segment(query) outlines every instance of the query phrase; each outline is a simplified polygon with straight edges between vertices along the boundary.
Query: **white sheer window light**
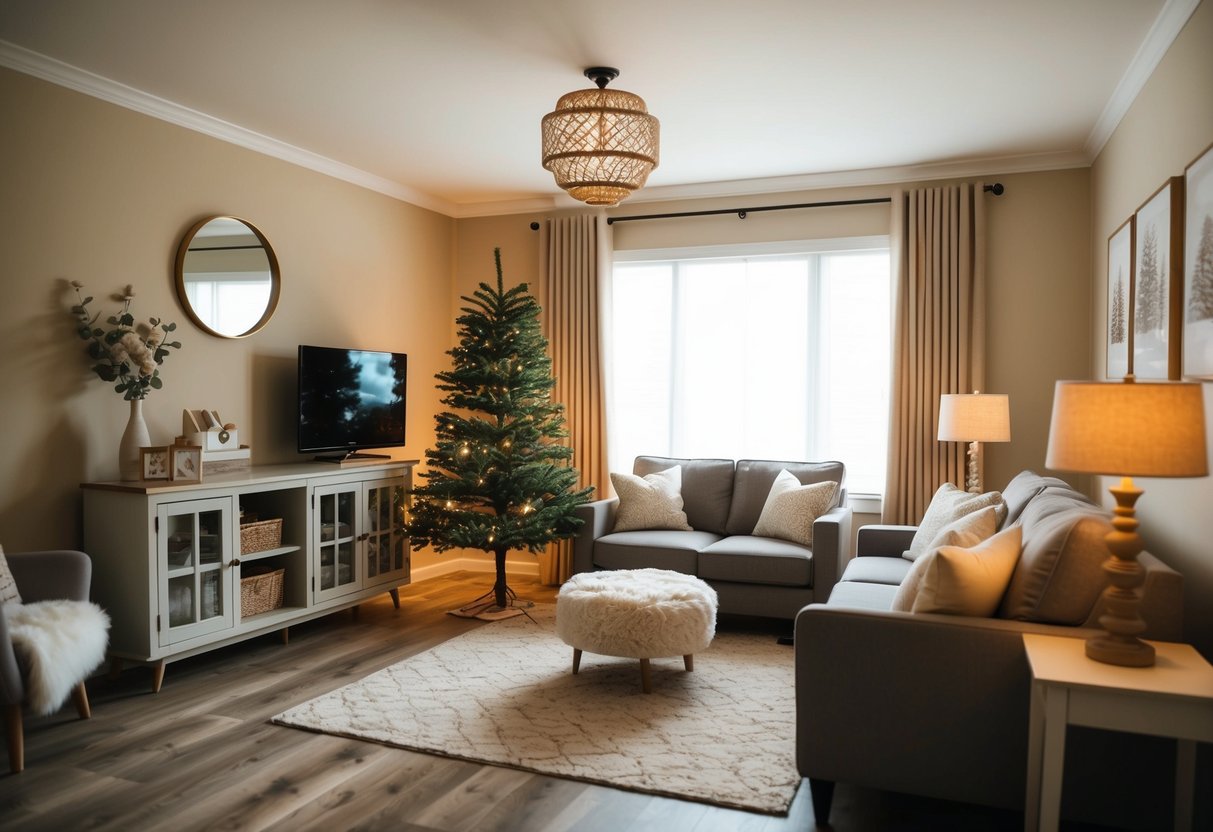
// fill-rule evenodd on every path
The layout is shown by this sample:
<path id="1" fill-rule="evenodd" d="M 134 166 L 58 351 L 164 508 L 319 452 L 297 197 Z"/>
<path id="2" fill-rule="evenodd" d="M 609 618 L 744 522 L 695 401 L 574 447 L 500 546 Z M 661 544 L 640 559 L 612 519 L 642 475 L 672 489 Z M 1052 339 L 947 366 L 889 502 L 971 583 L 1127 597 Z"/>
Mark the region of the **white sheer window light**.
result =
<path id="1" fill-rule="evenodd" d="M 611 468 L 630 472 L 632 459 L 640 454 L 741 459 L 842 460 L 847 466 L 847 486 L 852 494 L 882 494 L 884 485 L 889 381 L 890 273 L 887 238 L 880 237 L 756 246 L 653 252 L 616 252 L 613 279 Z"/>

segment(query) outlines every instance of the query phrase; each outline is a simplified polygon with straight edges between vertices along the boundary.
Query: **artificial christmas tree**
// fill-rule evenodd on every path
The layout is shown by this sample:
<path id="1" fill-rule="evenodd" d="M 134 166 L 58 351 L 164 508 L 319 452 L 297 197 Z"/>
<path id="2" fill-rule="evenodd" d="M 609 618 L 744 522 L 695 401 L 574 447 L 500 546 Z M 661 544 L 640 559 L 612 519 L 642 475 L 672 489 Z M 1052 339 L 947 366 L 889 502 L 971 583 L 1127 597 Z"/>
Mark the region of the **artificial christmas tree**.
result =
<path id="1" fill-rule="evenodd" d="M 481 283 L 457 319 L 459 345 L 449 351 L 454 367 L 436 375 L 443 405 L 452 410 L 436 414 L 436 447 L 426 451 L 428 469 L 419 475 L 425 483 L 415 488 L 408 530 L 414 550 L 429 546 L 440 552 L 455 548 L 478 549 L 495 555 L 496 577 L 491 603 L 469 605 L 470 612 L 499 613 L 511 608 L 514 596 L 506 581 L 506 554 L 512 550 L 542 551 L 551 541 L 572 536 L 580 524 L 574 507 L 587 501 L 593 488 L 575 490 L 579 472 L 569 464 L 574 451 L 559 441 L 565 436 L 563 406 L 550 399 L 554 381 L 539 321 L 540 308 L 524 284 L 504 290 L 499 249 L 494 250 L 497 288 Z"/>

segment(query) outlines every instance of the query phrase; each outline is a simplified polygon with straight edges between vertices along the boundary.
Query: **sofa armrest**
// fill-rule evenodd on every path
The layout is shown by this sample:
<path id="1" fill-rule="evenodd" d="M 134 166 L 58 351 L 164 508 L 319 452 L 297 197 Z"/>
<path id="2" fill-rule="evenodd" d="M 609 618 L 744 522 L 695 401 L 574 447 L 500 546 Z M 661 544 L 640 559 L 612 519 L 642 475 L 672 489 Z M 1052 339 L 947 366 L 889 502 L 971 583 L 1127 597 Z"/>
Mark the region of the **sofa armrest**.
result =
<path id="1" fill-rule="evenodd" d="M 815 602 L 824 602 L 829 596 L 851 557 L 850 548 L 853 510 L 846 504 L 834 508 L 813 522 L 813 578 L 812 597 Z"/>
<path id="2" fill-rule="evenodd" d="M 574 539 L 572 572 L 575 574 L 594 570 L 593 553 L 594 541 L 610 532 L 614 525 L 619 500 L 616 496 L 606 499 L 588 502 L 575 507 L 575 515 L 583 521 Z"/>
<path id="3" fill-rule="evenodd" d="M 1093 630 L 992 619 L 877 611 L 813 604 L 800 611 L 795 623 L 796 753 L 799 772 L 811 778 L 991 805 L 1021 806 L 1024 795 L 1029 683 L 1030 676 L 1021 637 L 1025 631 L 1086 638 Z"/>
<path id="4" fill-rule="evenodd" d="M 857 556 L 901 556 L 904 551 L 908 550 L 917 530 L 917 526 L 873 524 L 860 527 L 857 534 Z"/>
<path id="5" fill-rule="evenodd" d="M 90 557 L 85 552 L 65 550 L 5 553 L 5 557 L 9 565 L 23 602 L 28 603 L 46 600 L 59 599 L 85 601 L 89 600 L 92 566 Z"/>

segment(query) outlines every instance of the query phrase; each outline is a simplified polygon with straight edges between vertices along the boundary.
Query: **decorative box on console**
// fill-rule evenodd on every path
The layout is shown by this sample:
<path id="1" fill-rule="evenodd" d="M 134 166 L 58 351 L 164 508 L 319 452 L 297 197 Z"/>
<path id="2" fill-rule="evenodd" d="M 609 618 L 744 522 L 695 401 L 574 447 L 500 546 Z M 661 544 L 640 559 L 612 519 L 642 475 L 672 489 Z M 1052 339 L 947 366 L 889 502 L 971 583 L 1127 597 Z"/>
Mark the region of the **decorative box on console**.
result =
<path id="1" fill-rule="evenodd" d="M 236 424 L 223 422 L 215 410 L 195 410 L 185 409 L 183 413 L 183 434 L 187 441 L 202 448 L 203 474 L 210 474 L 249 469 L 251 462 L 251 451 L 248 445 L 239 445 Z"/>

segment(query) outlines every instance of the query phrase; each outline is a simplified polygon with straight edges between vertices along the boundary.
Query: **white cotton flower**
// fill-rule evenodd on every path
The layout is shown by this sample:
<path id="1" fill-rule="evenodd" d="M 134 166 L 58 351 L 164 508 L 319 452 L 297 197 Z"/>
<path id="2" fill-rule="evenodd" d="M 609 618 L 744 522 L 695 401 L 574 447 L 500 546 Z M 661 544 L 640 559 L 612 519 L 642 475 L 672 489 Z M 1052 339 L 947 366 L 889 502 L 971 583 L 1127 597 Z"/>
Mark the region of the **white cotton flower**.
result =
<path id="1" fill-rule="evenodd" d="M 153 353 L 135 332 L 126 332 L 117 343 L 124 348 L 132 364 L 138 366 L 140 374 L 146 376 L 151 375 L 156 369 Z"/>

